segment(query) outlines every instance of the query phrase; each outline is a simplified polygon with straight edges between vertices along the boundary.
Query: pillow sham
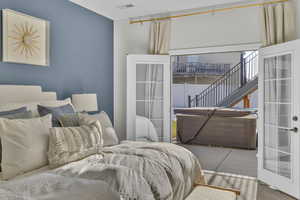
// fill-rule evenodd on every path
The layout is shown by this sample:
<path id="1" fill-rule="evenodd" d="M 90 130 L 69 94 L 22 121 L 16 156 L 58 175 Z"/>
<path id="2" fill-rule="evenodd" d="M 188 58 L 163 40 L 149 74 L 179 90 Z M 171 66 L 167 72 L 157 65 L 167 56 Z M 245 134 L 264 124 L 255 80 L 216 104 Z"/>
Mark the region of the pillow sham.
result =
<path id="1" fill-rule="evenodd" d="M 48 161 L 47 158 L 47 154 L 49 138 L 49 130 L 52 126 L 51 120 L 52 116 L 48 115 L 40 118 L 24 119 L 16 119 L 12 120 L 8 119 L 0 119 L 0 134 L 2 145 L 2 161 L 1 165 L 2 169 L 2 175 L 4 179 L 8 179 L 12 178 L 16 176 L 41 167 L 47 165 Z"/>
<path id="2" fill-rule="evenodd" d="M 25 111 L 25 112 L 11 114 L 5 115 L 1 115 L 0 113 L 0 118 L 13 119 L 28 119 L 33 117 L 32 112 L 30 111 Z M 1 170 L 1 166 L 2 156 L 2 152 L 1 137 L 0 140 L 0 172 Z M 26 108 L 24 109 L 26 110 Z M 20 108 L 19 110 L 21 110 Z"/>
<path id="3" fill-rule="evenodd" d="M 14 110 L 2 111 L 0 112 L 0 116 L 9 115 L 13 114 L 22 113 L 26 111 L 28 109 L 25 107 L 20 107 L 22 108 L 12 109 Z"/>
<path id="4" fill-rule="evenodd" d="M 79 124 L 79 117 L 77 113 L 75 114 L 68 114 L 60 116 L 59 119 L 60 125 L 63 127 L 77 127 L 81 126 Z"/>
<path id="5" fill-rule="evenodd" d="M 31 111 L 26 111 L 24 112 L 11 114 L 5 115 L 0 115 L 0 118 L 13 119 L 26 119 L 33 118 L 33 115 Z"/>
<path id="6" fill-rule="evenodd" d="M 60 117 L 66 114 L 75 114 L 75 111 L 71 104 L 67 104 L 59 107 L 47 107 L 39 105 L 38 106 L 38 111 L 40 115 L 40 116 L 44 116 L 48 114 L 52 114 L 52 121 L 53 127 L 61 127 L 61 125 L 59 121 Z"/>
<path id="7" fill-rule="evenodd" d="M 0 112 L 9 110 L 16 109 L 22 107 L 27 107 L 27 110 L 31 110 L 34 116 L 35 117 L 40 117 L 38 112 L 37 105 L 39 105 L 49 107 L 56 107 L 65 105 L 69 104 L 73 106 L 74 107 L 71 102 L 71 98 L 68 98 L 64 100 L 48 101 L 33 102 L 17 103 L 1 104 L 0 107 Z"/>
<path id="8" fill-rule="evenodd" d="M 102 128 L 103 134 L 103 144 L 106 148 L 106 146 L 111 146 L 119 144 L 119 140 L 116 133 L 111 121 L 109 117 L 106 112 L 102 111 L 98 114 L 93 115 L 83 114 L 79 114 L 79 124 L 82 125 L 87 125 L 95 122 L 95 121 L 99 120 L 100 123 Z"/>
<path id="9" fill-rule="evenodd" d="M 99 120 L 94 123 L 89 125 L 84 125 L 80 127 L 55 127 L 50 129 L 49 147 L 48 156 L 49 163 L 51 168 L 55 168 L 71 162 L 79 160 L 96 153 L 100 151 L 98 150 L 103 147 L 103 143 L 101 126 Z"/>

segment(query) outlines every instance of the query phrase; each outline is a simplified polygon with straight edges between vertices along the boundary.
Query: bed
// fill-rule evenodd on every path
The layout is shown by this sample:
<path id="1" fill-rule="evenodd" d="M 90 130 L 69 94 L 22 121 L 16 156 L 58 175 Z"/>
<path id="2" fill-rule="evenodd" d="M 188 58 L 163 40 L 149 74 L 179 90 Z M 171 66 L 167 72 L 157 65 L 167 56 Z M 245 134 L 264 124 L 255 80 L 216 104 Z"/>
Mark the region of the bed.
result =
<path id="1" fill-rule="evenodd" d="M 120 144 L 112 146 L 100 148 L 96 152 L 85 157 L 54 168 L 47 165 L 40 168 L 23 173 L 7 180 L 1 179 L 0 186 L 0 199 L 15 200 L 49 200 L 70 199 L 74 200 L 91 199 L 89 200 L 98 199 L 113 200 L 117 199 L 128 200 L 152 200 L 156 199 L 177 200 L 183 200 L 190 194 L 195 184 L 206 184 L 201 167 L 196 157 L 189 151 L 181 147 L 167 143 L 153 143 L 125 141 Z M 0 85 L 0 111 L 3 106 L 8 104 L 15 106 L 24 103 L 32 106 L 31 102 L 56 101 L 56 92 L 44 92 L 40 86 L 26 86 Z M 7 150 L 2 146 L 2 154 Z"/>

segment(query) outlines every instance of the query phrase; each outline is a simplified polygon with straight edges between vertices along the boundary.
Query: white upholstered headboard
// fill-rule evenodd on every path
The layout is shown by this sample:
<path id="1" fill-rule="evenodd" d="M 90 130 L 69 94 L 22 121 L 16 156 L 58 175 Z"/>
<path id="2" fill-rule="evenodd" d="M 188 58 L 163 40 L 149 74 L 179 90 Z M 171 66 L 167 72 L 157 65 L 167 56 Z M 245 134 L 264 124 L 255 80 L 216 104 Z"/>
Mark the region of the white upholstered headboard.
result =
<path id="1" fill-rule="evenodd" d="M 0 104 L 14 103 L 33 102 L 46 101 L 50 101 L 57 100 L 57 97 L 56 92 L 43 92 L 41 87 L 39 86 L 25 85 L 0 85 Z"/>

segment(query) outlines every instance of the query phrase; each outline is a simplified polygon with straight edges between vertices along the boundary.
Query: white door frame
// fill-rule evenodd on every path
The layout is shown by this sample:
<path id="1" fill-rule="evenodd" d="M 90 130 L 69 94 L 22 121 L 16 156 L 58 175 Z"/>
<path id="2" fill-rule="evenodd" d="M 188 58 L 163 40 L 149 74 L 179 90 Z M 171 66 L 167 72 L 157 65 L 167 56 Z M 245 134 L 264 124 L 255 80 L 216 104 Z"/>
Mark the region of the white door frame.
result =
<path id="1" fill-rule="evenodd" d="M 117 117 L 121 114 L 126 115 L 124 112 L 119 113 L 122 105 L 118 105 L 117 99 L 120 95 L 117 88 L 120 80 L 125 83 L 124 79 L 125 75 L 121 77 L 120 71 L 124 72 L 124 70 L 126 67 L 126 55 L 122 56 L 122 53 L 119 52 L 119 50 L 122 46 L 120 44 L 123 39 L 119 33 L 118 29 L 119 27 L 115 25 L 114 37 L 116 41 L 115 40 L 114 47 L 114 71 L 113 75 L 114 89 L 113 105 L 114 105 L 113 111 L 114 115 L 114 124 L 119 131 L 122 137 L 121 139 L 126 139 L 126 130 L 122 129 L 126 127 L 126 119 L 119 121 Z M 222 46 L 215 46 L 205 47 L 186 49 L 172 49 L 168 52 L 170 56 L 181 55 L 187 55 L 207 53 L 215 53 L 240 51 L 255 50 L 259 49 L 263 45 L 260 43 L 249 43 L 245 44 L 241 44 Z M 171 78 L 172 80 L 172 73 Z M 123 94 L 124 95 L 125 91 Z"/>

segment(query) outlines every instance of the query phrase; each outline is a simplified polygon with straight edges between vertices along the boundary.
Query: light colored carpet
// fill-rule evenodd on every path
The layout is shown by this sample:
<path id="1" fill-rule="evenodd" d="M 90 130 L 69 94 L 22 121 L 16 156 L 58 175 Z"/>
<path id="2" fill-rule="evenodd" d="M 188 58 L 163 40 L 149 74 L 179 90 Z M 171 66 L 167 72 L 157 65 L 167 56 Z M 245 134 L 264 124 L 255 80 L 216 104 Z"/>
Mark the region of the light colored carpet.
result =
<path id="1" fill-rule="evenodd" d="M 237 200 L 257 200 L 258 183 L 256 179 L 256 178 L 238 175 L 231 174 L 227 173 L 222 173 L 210 171 L 205 171 L 205 176 L 208 184 L 210 185 L 219 186 L 224 188 L 228 188 L 240 190 L 242 195 L 238 196 Z"/>
<path id="2" fill-rule="evenodd" d="M 296 199 L 279 191 L 271 189 L 269 186 L 261 183 L 259 183 L 258 188 L 257 200 L 296 200 Z"/>
<path id="3" fill-rule="evenodd" d="M 240 190 L 241 194 L 237 199 L 238 200 L 296 200 L 296 199 L 279 191 L 271 189 L 269 186 L 262 183 L 258 181 L 257 180 L 256 178 L 238 175 L 231 174 L 229 173 L 225 173 L 209 171 L 205 170 L 205 176 L 207 180 L 209 185 L 213 185 L 228 188 Z"/>

